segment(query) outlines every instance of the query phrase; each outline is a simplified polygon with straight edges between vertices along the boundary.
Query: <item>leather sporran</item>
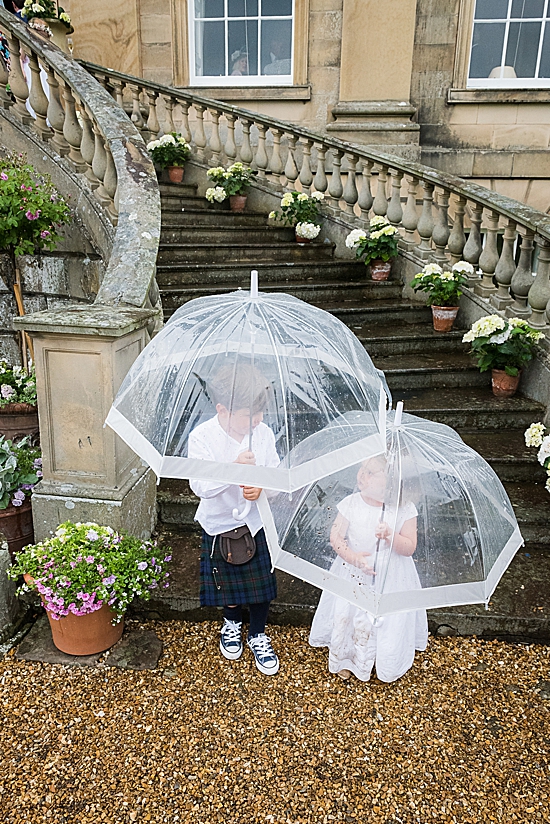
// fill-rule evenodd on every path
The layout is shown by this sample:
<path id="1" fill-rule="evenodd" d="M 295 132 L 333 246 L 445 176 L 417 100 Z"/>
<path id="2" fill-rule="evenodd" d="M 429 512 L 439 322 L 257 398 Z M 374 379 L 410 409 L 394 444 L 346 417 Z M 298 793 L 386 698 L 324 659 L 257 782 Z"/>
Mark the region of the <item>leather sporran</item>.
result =
<path id="1" fill-rule="evenodd" d="M 256 544 L 255 540 L 247 526 L 242 526 L 220 534 L 219 537 L 219 545 L 222 558 L 227 562 L 234 565 L 241 565 L 250 561 L 254 556 L 256 552 Z"/>

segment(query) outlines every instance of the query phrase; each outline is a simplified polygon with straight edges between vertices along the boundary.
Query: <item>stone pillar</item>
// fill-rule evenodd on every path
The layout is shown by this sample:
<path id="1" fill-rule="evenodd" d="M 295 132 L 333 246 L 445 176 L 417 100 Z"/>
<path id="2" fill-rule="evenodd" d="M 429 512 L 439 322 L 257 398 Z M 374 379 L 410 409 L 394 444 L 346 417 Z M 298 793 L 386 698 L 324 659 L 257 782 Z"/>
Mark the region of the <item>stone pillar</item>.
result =
<path id="1" fill-rule="evenodd" d="M 30 333 L 34 342 L 40 427 L 44 477 L 32 498 L 33 517 L 36 540 L 42 540 L 64 520 L 89 521 L 124 529 L 141 538 L 148 537 L 154 527 L 156 511 L 156 480 L 153 474 L 104 422 L 114 397 L 130 366 L 149 341 L 147 328 L 155 318 L 155 311 L 118 307 L 82 305 L 35 313 L 15 320 L 13 325 Z"/>
<path id="2" fill-rule="evenodd" d="M 410 121 L 416 110 L 410 103 L 410 94 L 416 15 L 416 0 L 387 0 L 383 3 L 373 0 L 344 0 L 341 48 L 341 63 L 339 103 L 331 110 L 336 122 L 328 124 L 327 129 L 340 139 L 355 143 L 377 146 L 381 150 L 401 155 L 410 159 L 419 159 L 419 125 Z"/>
<path id="3" fill-rule="evenodd" d="M 24 611 L 20 601 L 15 596 L 15 591 L 17 582 L 7 578 L 7 573 L 11 565 L 11 561 L 7 547 L 7 543 L 0 541 L 0 645 L 12 635 Z"/>

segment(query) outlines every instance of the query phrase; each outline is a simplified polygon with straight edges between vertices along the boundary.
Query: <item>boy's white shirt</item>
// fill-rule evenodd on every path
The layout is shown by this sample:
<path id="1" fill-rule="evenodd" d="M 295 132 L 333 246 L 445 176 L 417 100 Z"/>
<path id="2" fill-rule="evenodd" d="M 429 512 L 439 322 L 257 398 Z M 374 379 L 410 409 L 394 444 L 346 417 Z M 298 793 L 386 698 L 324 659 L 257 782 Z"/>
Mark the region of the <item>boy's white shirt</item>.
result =
<path id="1" fill-rule="evenodd" d="M 232 515 L 233 508 L 243 509 L 245 500 L 240 486 L 193 479 L 190 479 L 190 487 L 201 500 L 195 518 L 208 535 L 217 535 L 235 528 L 243 523 L 235 520 Z M 249 438 L 248 434 L 239 442 L 227 434 L 220 424 L 217 415 L 198 426 L 189 434 L 188 453 L 189 458 L 228 463 L 235 462 L 239 454 L 249 449 Z M 280 460 L 276 450 L 274 432 L 263 422 L 254 428 L 252 436 L 252 451 L 255 455 L 256 465 L 273 468 L 279 465 Z M 245 522 L 253 536 L 264 526 L 254 501 Z"/>

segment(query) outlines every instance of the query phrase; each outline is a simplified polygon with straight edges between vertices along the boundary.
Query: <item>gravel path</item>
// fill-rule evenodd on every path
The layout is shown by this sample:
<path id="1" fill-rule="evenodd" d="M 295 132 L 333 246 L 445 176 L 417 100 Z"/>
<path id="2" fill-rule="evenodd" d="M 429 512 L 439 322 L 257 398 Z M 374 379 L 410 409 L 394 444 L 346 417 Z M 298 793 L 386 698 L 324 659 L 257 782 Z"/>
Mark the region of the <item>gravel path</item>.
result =
<path id="1" fill-rule="evenodd" d="M 271 635 L 282 662 L 279 675 L 270 679 L 256 672 L 248 649 L 239 662 L 225 662 L 218 653 L 218 625 L 211 623 L 149 623 L 166 645 L 156 672 L 127 672 L 103 666 L 88 668 L 26 663 L 8 654 L 0 662 L 0 821 L 4 824 L 86 824 L 134 822 L 214 824 L 327 824 L 332 821 L 383 824 L 550 822 L 550 648 L 451 638 L 433 640 L 406 676 L 395 684 L 344 682 L 328 674 L 326 651 L 308 648 L 305 628 L 271 627 Z"/>

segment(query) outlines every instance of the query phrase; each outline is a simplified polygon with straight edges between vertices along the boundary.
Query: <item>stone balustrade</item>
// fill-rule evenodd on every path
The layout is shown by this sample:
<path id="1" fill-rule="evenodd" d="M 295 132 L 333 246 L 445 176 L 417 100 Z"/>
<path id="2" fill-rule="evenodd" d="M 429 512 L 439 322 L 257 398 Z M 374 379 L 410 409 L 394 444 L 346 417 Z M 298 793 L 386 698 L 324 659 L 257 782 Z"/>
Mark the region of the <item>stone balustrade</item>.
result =
<path id="1" fill-rule="evenodd" d="M 239 161 L 258 169 L 258 185 L 271 188 L 274 192 L 298 189 L 308 193 L 314 190 L 325 193 L 327 209 L 333 218 L 351 226 L 365 226 L 371 215 L 384 215 L 402 231 L 401 250 L 422 260 L 448 264 L 463 259 L 475 265 L 476 273 L 469 286 L 492 307 L 511 316 L 526 318 L 532 326 L 549 334 L 550 289 L 549 272 L 550 216 L 468 181 L 442 174 L 432 168 L 313 133 L 287 122 L 187 92 L 122 74 L 88 63 L 82 64 L 131 115 L 133 122 L 147 141 L 177 128 L 192 145 L 198 161 L 210 165 Z"/>

